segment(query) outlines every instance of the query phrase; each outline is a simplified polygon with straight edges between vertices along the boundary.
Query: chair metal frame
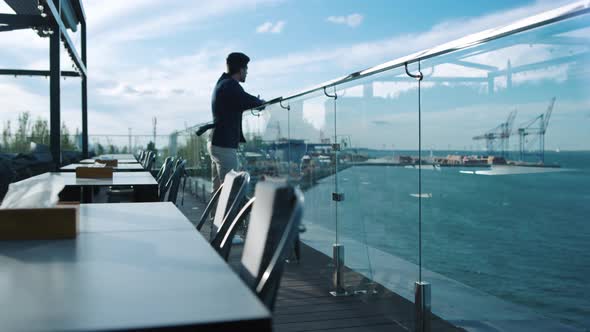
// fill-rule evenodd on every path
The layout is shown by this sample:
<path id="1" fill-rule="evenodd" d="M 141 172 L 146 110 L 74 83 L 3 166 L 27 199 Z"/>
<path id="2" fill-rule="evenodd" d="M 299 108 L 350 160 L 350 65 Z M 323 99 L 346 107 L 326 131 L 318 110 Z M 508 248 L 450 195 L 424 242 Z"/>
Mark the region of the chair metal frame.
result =
<path id="1" fill-rule="evenodd" d="M 160 200 L 173 202 L 175 205 L 177 199 L 178 191 L 180 187 L 180 183 L 183 175 L 184 175 L 184 170 L 186 162 L 185 160 L 182 160 L 175 169 L 173 173 L 166 184 L 166 190 L 164 195 L 160 199 Z"/>
<path id="2" fill-rule="evenodd" d="M 224 260 L 228 261 L 232 243 L 232 242 L 239 225 L 243 224 L 246 218 L 250 213 L 256 198 L 254 197 L 249 199 L 236 216 L 229 226 L 225 234 L 219 243 L 219 245 L 215 248 Z"/>
<path id="3" fill-rule="evenodd" d="M 236 172 L 238 177 L 244 177 L 231 202 L 227 202 L 229 207 L 224 211 L 220 225 L 211 225 L 218 228 L 215 234 L 210 240 L 211 245 L 219 252 L 220 245 L 229 229 L 238 212 L 238 211 L 243 203 L 250 184 L 250 176 L 248 172 Z M 228 188 L 226 183 L 225 188 L 231 192 L 235 188 Z M 221 197 L 222 190 L 217 200 Z"/>
<path id="4" fill-rule="evenodd" d="M 209 215 L 213 209 L 216 205 L 217 201 L 218 200 L 222 189 L 224 184 L 222 183 L 220 186 L 212 196 L 209 201 L 202 215 L 201 216 L 200 220 L 196 227 L 198 231 L 200 231 L 202 227 L 209 217 Z"/>
<path id="5" fill-rule="evenodd" d="M 162 167 L 158 173 L 156 177 L 156 181 L 158 182 L 158 196 L 160 199 L 160 201 L 163 201 L 167 188 L 166 186 L 170 178 L 173 173 L 173 157 L 167 157 L 164 161 Z"/>
<path id="6" fill-rule="evenodd" d="M 273 311 L 276 298 L 286 258 L 287 252 L 291 250 L 295 243 L 296 238 L 299 232 L 299 227 L 303 214 L 303 195 L 299 189 L 292 186 L 286 186 L 285 188 L 291 188 L 293 195 L 292 211 L 286 224 L 283 230 L 275 250 L 266 266 L 260 266 L 258 270 L 258 275 L 254 276 L 250 273 L 243 263 L 244 257 L 243 255 L 240 264 L 239 275 L 244 281 L 257 295 L 269 310 Z M 254 202 L 253 199 L 240 211 L 244 213 L 252 207 Z M 228 233 L 223 243 L 227 244 L 231 244 L 231 235 Z M 265 242 L 265 250 L 269 243 L 269 237 L 268 233 Z M 276 222 L 276 220 L 271 219 L 270 223 Z M 238 216 L 242 218 L 242 213 Z M 272 229 L 271 225 L 268 230 Z M 247 236 L 246 241 L 249 241 Z M 257 221 L 253 220 L 251 223 Z"/>

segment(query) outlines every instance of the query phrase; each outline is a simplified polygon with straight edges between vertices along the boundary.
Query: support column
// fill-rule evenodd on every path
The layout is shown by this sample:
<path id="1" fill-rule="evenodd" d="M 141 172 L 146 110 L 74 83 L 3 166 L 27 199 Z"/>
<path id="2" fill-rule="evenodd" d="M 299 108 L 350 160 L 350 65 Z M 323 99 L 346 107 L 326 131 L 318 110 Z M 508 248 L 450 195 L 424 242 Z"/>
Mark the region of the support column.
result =
<path id="1" fill-rule="evenodd" d="M 61 128 L 60 109 L 61 106 L 60 97 L 60 34 L 59 29 L 55 29 L 55 33 L 50 36 L 50 150 L 52 155 L 53 161 L 56 165 L 57 171 L 61 165 L 61 159 L 60 132 Z"/>
<path id="2" fill-rule="evenodd" d="M 87 75 L 81 75 L 81 86 L 82 108 L 82 152 L 83 158 L 89 158 L 88 143 L 88 117 L 87 113 L 88 105 L 88 98 L 87 94 L 88 90 L 88 79 Z M 82 22 L 81 27 L 81 53 L 82 61 L 84 65 L 88 71 L 87 62 L 87 43 L 86 22 Z"/>

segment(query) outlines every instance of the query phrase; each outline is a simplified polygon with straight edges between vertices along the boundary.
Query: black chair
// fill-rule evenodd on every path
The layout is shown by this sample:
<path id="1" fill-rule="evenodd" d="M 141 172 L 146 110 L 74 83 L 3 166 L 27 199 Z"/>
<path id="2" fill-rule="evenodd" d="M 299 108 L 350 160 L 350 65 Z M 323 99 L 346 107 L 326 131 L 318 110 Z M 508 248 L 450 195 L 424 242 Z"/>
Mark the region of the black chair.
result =
<path id="1" fill-rule="evenodd" d="M 247 192 L 250 181 L 250 175 L 246 172 L 235 172 L 233 170 L 226 174 L 224 181 L 212 196 L 209 201 L 196 227 L 200 231 L 205 223 L 210 217 L 211 213 L 215 207 L 215 218 L 218 218 L 213 222 L 213 226 L 217 227 L 216 232 L 227 214 L 230 207 L 234 208 L 232 219 L 236 214 L 240 207 L 236 199 L 243 200 Z M 223 194 L 223 199 L 219 199 Z"/>
<path id="2" fill-rule="evenodd" d="M 239 219 L 251 209 L 250 219 L 239 269 L 239 275 L 269 309 L 273 311 L 287 253 L 292 250 L 302 217 L 303 211 L 303 195 L 299 189 L 282 182 L 264 181 L 258 183 L 255 190 L 255 199 L 251 199 L 242 209 L 231 225 L 221 244 L 222 248 L 230 244 Z"/>
<path id="3" fill-rule="evenodd" d="M 176 205 L 177 198 L 180 185 L 185 174 L 185 167 L 186 161 L 183 160 L 174 170 L 174 171 L 166 184 L 166 190 L 164 195 L 159 199 L 162 201 L 167 201 L 172 202 Z"/>
<path id="4" fill-rule="evenodd" d="M 166 157 L 163 162 L 162 166 L 161 167 L 156 174 L 155 178 L 157 182 L 160 182 L 161 179 L 164 174 L 164 173 L 167 168 L 168 163 L 171 162 L 172 158 L 173 157 Z"/>
<path id="5" fill-rule="evenodd" d="M 142 167 L 146 168 L 147 166 L 148 161 L 150 158 L 152 152 L 150 151 L 144 151 L 143 155 L 142 155 L 140 160 L 139 161 L 142 166 Z"/>
<path id="6" fill-rule="evenodd" d="M 175 172 L 179 165 L 183 160 L 181 157 L 177 157 L 176 159 L 174 158 L 171 159 L 169 165 L 168 172 L 165 177 L 165 179 L 163 175 L 159 182 L 159 197 L 160 201 L 166 201 L 167 199 L 166 195 L 169 192 L 173 182 L 171 180 Z"/>
<path id="7" fill-rule="evenodd" d="M 154 165 L 156 160 L 156 156 L 155 152 L 151 151 L 149 151 L 147 156 L 146 159 L 144 166 L 144 167 L 147 171 L 151 171 Z"/>
<path id="8" fill-rule="evenodd" d="M 173 165 L 174 161 L 172 157 L 167 157 L 162 165 L 162 166 L 156 176 L 156 180 L 158 184 L 158 197 L 162 198 L 166 191 L 166 186 L 173 172 Z"/>
<path id="9" fill-rule="evenodd" d="M 143 162 L 145 157 L 145 152 L 144 150 L 140 150 L 140 151 L 137 158 L 138 162 L 143 166 Z"/>
<path id="10" fill-rule="evenodd" d="M 228 230 L 231 223 L 237 215 L 240 208 L 249 189 L 250 179 L 250 175 L 246 172 L 236 172 L 232 170 L 225 175 L 224 184 L 218 197 L 215 213 L 211 227 L 210 242 L 214 249 L 220 252 L 220 245 Z M 223 257 L 227 260 L 228 254 Z M 205 218 L 208 216 L 204 213 Z"/>

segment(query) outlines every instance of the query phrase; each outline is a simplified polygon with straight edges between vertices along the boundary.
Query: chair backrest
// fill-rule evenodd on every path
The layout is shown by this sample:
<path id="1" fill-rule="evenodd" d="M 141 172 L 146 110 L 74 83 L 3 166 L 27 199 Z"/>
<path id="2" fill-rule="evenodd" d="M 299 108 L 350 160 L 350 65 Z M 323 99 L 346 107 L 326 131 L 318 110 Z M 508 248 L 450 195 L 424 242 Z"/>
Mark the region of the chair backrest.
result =
<path id="1" fill-rule="evenodd" d="M 144 150 L 140 150 L 139 154 L 138 155 L 138 159 L 136 159 L 140 162 L 139 163 L 143 165 L 143 163 L 145 152 Z"/>
<path id="2" fill-rule="evenodd" d="M 280 281 L 287 252 L 292 249 L 303 213 L 303 195 L 299 189 L 285 183 L 286 182 L 264 181 L 257 184 L 255 191 L 256 200 L 253 205 L 241 260 L 239 274 L 244 281 L 258 296 L 272 312 Z"/>
<path id="3" fill-rule="evenodd" d="M 183 160 L 181 157 L 177 157 L 170 160 L 170 166 L 168 169 L 168 174 L 164 174 L 161 180 L 161 186 L 159 183 L 159 193 L 160 201 L 166 201 L 167 199 L 166 195 L 167 195 L 173 183 L 172 178 L 175 172 L 179 165 Z"/>
<path id="4" fill-rule="evenodd" d="M 167 185 L 172 174 L 174 170 L 173 165 L 173 161 L 172 157 L 168 157 L 164 162 L 161 169 L 156 178 L 156 180 L 158 183 L 158 197 L 160 197 L 160 200 L 163 201 L 166 192 L 168 188 Z"/>
<path id="5" fill-rule="evenodd" d="M 155 177 L 157 182 L 160 183 L 162 177 L 164 173 L 168 168 L 168 163 L 171 161 L 172 157 L 166 157 L 163 162 L 161 167 Z"/>
<path id="6" fill-rule="evenodd" d="M 182 161 L 174 170 L 173 174 L 168 181 L 166 185 L 167 190 L 161 199 L 166 201 L 173 202 L 175 205 L 182 178 L 185 172 L 185 165 L 186 161 Z"/>
<path id="7" fill-rule="evenodd" d="M 230 224 L 237 214 L 240 207 L 248 190 L 250 181 L 250 175 L 246 172 L 236 172 L 232 170 L 225 175 L 222 189 L 219 195 L 213 222 L 211 236 L 212 234 L 211 243 L 214 247 L 218 247 Z"/>
<path id="8" fill-rule="evenodd" d="M 177 157 L 175 162 L 174 163 L 174 167 L 176 168 L 184 159 L 181 157 Z"/>
<path id="9" fill-rule="evenodd" d="M 156 156 L 155 152 L 151 151 L 150 151 L 147 156 L 146 161 L 144 166 L 147 171 L 151 171 L 155 163 L 156 157 Z"/>

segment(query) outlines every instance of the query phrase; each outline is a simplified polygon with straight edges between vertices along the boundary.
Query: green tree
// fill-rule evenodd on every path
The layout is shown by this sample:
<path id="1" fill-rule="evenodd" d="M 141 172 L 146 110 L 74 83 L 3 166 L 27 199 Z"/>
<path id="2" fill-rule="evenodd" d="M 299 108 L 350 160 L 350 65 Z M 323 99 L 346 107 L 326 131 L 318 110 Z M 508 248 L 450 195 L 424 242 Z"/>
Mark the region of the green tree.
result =
<path id="1" fill-rule="evenodd" d="M 2 150 L 8 153 L 11 149 L 11 121 L 9 120 L 4 123 L 2 134 Z"/>
<path id="2" fill-rule="evenodd" d="M 145 148 L 149 151 L 157 152 L 156 148 L 155 147 L 155 143 L 151 141 L 147 144 L 147 148 Z"/>
<path id="3" fill-rule="evenodd" d="M 211 173 L 210 164 L 211 164 L 207 149 L 207 140 L 204 136 L 199 137 L 195 135 L 189 135 L 184 143 L 178 146 L 177 151 L 177 156 L 184 158 L 187 162 L 187 166 L 191 168 L 193 175 L 207 175 Z M 169 153 L 165 147 L 162 151 L 162 156 L 167 156 Z"/>
<path id="4" fill-rule="evenodd" d="M 105 150 L 102 144 L 98 143 L 96 146 L 96 154 L 99 155 L 103 155 L 105 152 Z"/>
<path id="5" fill-rule="evenodd" d="M 79 128 L 76 128 L 74 136 L 74 142 L 73 140 L 74 145 L 74 149 L 77 150 L 81 149 L 81 134 Z"/>
<path id="6" fill-rule="evenodd" d="M 112 144 L 109 144 L 108 149 L 108 154 L 117 154 L 118 152 L 118 148 Z"/>
<path id="7" fill-rule="evenodd" d="M 62 123 L 61 129 L 60 131 L 61 149 L 64 150 L 73 150 L 75 149 L 75 145 L 70 135 L 69 130 L 65 124 L 66 123 Z"/>
<path id="8" fill-rule="evenodd" d="M 23 112 L 19 114 L 17 122 L 17 130 L 14 138 L 13 147 L 13 151 L 20 153 L 26 152 L 30 150 L 30 137 L 29 139 L 31 125 L 30 116 L 30 112 Z"/>
<path id="9" fill-rule="evenodd" d="M 48 145 L 49 143 L 49 130 L 48 121 L 39 117 L 34 123 L 32 127 L 31 138 L 31 139 L 37 143 Z"/>

